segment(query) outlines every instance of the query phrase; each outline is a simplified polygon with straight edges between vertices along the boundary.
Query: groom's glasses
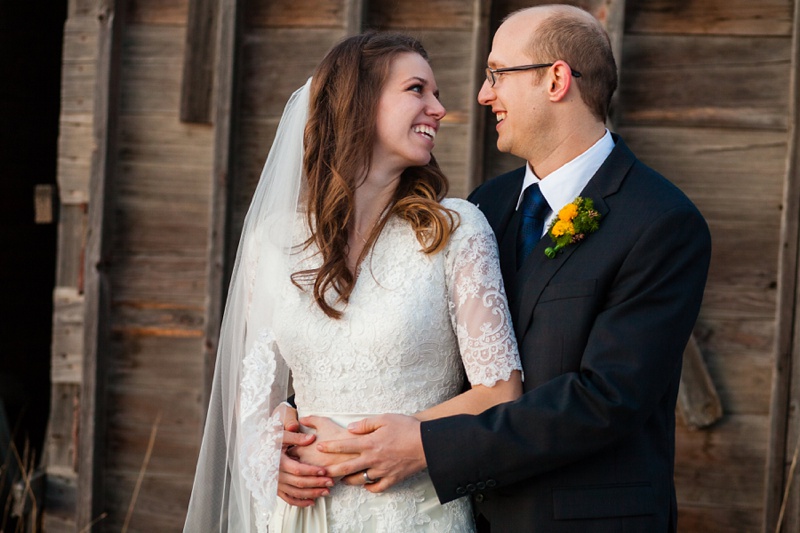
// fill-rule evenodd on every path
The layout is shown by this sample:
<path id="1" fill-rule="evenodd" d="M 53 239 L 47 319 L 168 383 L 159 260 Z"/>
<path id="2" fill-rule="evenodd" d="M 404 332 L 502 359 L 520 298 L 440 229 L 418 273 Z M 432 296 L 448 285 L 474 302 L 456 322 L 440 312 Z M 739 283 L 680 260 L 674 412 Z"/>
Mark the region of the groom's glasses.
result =
<path id="1" fill-rule="evenodd" d="M 535 64 L 531 65 L 517 66 L 494 69 L 486 66 L 485 73 L 486 79 L 493 88 L 497 80 L 496 74 L 502 73 L 522 71 L 547 67 L 551 66 L 555 63 L 548 63 L 546 64 Z M 580 72 L 571 69 L 572 76 L 576 78 L 582 77 L 581 76 Z"/>

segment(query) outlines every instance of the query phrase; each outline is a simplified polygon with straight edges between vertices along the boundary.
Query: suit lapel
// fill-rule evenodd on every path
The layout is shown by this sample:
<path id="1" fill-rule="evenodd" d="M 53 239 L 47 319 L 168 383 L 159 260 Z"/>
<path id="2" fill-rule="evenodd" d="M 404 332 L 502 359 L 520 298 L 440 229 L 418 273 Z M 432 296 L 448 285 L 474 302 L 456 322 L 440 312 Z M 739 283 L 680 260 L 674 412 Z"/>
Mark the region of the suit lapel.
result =
<path id="1" fill-rule="evenodd" d="M 499 178 L 494 187 L 486 189 L 486 193 L 478 196 L 475 200 L 478 206 L 483 212 L 495 233 L 498 242 L 502 242 L 506 231 L 510 227 L 509 222 L 515 211 L 521 190 L 525 168 L 521 167 Z"/>
<path id="2" fill-rule="evenodd" d="M 516 294 L 517 307 L 511 306 L 512 314 L 519 336 L 526 330 L 533 315 L 533 311 L 544 289 L 553 277 L 580 246 L 580 244 L 567 246 L 553 259 L 546 258 L 544 250 L 553 243 L 547 234 L 540 241 L 517 275 Z M 635 157 L 618 135 L 612 134 L 615 142 L 615 148 L 582 191 L 580 196 L 592 199 L 596 210 L 601 214 L 599 233 L 603 230 L 602 220 L 609 212 L 609 207 L 604 198 L 617 192 L 629 170 L 635 161 Z M 592 234 L 586 238 L 592 239 Z"/>
<path id="3" fill-rule="evenodd" d="M 475 201 L 486 217 L 495 234 L 499 249 L 501 270 L 508 299 L 511 306 L 516 298 L 515 284 L 516 274 L 516 235 L 518 223 L 518 216 L 516 212 L 516 205 L 520 195 L 526 167 L 519 168 L 493 180 L 473 193 L 471 199 Z"/>

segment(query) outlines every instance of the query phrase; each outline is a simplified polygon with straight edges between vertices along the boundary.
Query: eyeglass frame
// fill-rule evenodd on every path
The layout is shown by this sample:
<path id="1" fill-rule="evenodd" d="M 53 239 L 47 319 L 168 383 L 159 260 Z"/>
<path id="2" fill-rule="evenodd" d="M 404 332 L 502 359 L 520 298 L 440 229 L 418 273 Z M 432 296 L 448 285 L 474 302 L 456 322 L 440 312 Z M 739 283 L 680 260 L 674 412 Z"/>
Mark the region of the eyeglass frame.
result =
<path id="1" fill-rule="evenodd" d="M 550 63 L 507 67 L 496 69 L 487 66 L 484 72 L 486 80 L 490 82 L 492 87 L 494 87 L 497 81 L 495 75 L 499 73 L 515 72 L 520 71 L 526 71 L 528 70 L 553 66 L 555 62 Z M 573 77 L 578 78 L 582 77 L 581 73 L 575 70 L 570 67 L 571 73 Z"/>

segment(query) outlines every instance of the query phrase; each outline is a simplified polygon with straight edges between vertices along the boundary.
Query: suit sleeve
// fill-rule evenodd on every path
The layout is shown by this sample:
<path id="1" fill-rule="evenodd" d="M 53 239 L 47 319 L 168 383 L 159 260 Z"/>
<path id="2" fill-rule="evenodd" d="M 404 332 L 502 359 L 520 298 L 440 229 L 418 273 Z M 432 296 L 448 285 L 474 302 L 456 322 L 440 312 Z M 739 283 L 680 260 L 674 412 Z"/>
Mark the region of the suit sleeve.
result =
<path id="1" fill-rule="evenodd" d="M 583 352 L 579 371 L 564 373 L 527 392 L 517 401 L 497 406 L 477 416 L 462 415 L 424 422 L 420 429 L 430 474 L 442 504 L 463 495 L 459 488 L 471 483 L 481 483 L 489 487 L 500 487 L 524 480 L 583 459 L 613 444 L 641 427 L 655 411 L 670 403 L 673 411 L 683 352 L 699 311 L 710 259 L 710 237 L 706 223 L 694 207 L 688 202 L 683 206 L 667 211 L 651 223 L 633 243 L 610 283 L 604 304 L 593 320 Z M 538 331 L 547 335 L 569 335 L 570 325 L 566 320 L 561 331 Z M 547 354 L 525 354 L 534 357 Z"/>

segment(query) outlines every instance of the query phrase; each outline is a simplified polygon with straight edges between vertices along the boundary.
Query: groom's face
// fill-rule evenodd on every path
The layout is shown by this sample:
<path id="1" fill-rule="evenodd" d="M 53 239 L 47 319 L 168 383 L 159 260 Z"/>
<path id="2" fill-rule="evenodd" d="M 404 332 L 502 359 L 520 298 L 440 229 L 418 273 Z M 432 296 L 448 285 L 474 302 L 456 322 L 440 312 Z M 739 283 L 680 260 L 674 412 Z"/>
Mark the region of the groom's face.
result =
<path id="1" fill-rule="evenodd" d="M 484 82 L 477 98 L 480 104 L 490 107 L 497 120 L 496 129 L 498 135 L 497 146 L 500 151 L 510 153 L 529 161 L 533 160 L 534 141 L 547 130 L 547 107 L 546 76 L 545 69 L 541 69 L 496 73 L 494 87 L 489 80 Z M 531 58 L 527 43 L 538 25 L 539 14 L 526 13 L 513 16 L 502 24 L 495 34 L 487 63 L 490 68 L 499 69 L 549 61 L 550 58 Z"/>

